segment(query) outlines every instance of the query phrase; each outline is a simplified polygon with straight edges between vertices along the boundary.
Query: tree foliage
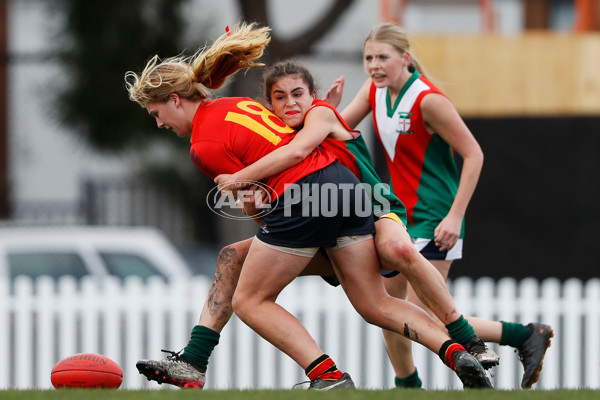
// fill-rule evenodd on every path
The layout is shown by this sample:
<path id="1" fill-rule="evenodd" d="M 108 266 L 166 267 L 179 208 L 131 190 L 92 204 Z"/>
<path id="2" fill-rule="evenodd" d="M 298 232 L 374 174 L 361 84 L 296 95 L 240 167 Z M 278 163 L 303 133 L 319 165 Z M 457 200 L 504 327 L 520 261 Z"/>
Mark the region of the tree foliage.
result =
<path id="1" fill-rule="evenodd" d="M 61 45 L 56 49 L 56 56 L 69 78 L 66 87 L 55 88 L 55 104 L 61 121 L 74 128 L 75 133 L 82 136 L 86 143 L 99 151 L 117 151 L 142 145 L 157 137 L 172 138 L 153 126 L 153 121 L 134 103 L 129 100 L 124 85 L 124 75 L 127 70 L 139 71 L 150 56 L 157 54 L 164 57 L 178 54 L 184 22 L 180 14 L 181 4 L 188 0 L 129 0 L 125 1 L 111 0 L 101 2 L 74 0 L 60 0 L 52 2 L 54 8 L 63 14 L 65 23 L 56 43 Z"/>
<path id="2" fill-rule="evenodd" d="M 315 19 L 313 23 L 295 36 L 283 39 L 274 31 L 269 46 L 267 55 L 275 59 L 281 59 L 310 53 L 313 45 L 335 26 L 337 21 L 355 0 L 336 0 L 330 2 L 330 6 L 326 12 Z M 251 22 L 256 22 L 262 25 L 271 26 L 268 16 L 267 0 L 237 0 L 244 20 Z"/>
<path id="3" fill-rule="evenodd" d="M 182 35 L 188 21 L 182 13 L 183 6 L 190 0 L 109 0 L 100 2 L 76 0 L 54 0 L 51 6 L 65 17 L 65 21 L 56 52 L 59 61 L 68 75 L 68 84 L 55 90 L 55 104 L 59 118 L 89 145 L 96 150 L 111 152 L 143 147 L 158 138 L 182 144 L 180 139 L 156 128 L 152 119 L 139 110 L 139 106 L 128 99 L 123 80 L 125 72 L 129 70 L 139 72 L 150 57 L 155 54 L 165 58 L 184 52 Z M 335 23 L 354 0 L 333 0 L 328 11 L 298 35 L 284 40 L 276 32 L 272 32 L 272 41 L 263 60 L 267 65 L 270 61 L 309 53 L 312 47 Z M 239 9 L 245 21 L 269 25 L 268 0 L 238 0 Z M 256 90 L 260 82 L 260 71 L 252 68 L 244 79 L 234 80 L 228 92 L 234 95 L 256 96 Z M 199 18 L 193 18 L 194 23 L 204 23 Z M 197 46 L 205 42 L 198 37 Z"/>
<path id="4" fill-rule="evenodd" d="M 314 45 L 326 35 L 355 0 L 335 0 L 330 2 L 330 5 L 326 12 L 314 20 L 312 24 L 296 35 L 283 39 L 276 31 L 272 31 L 272 39 L 264 56 L 261 61 L 268 66 L 273 61 L 285 59 L 310 53 Z M 271 26 L 269 18 L 267 0 L 238 0 L 239 7 L 245 21 L 259 23 L 260 25 Z M 257 88 L 261 82 L 260 70 L 255 68 L 249 70 L 244 79 L 237 79 L 232 84 L 232 90 L 236 95 L 240 95 L 253 97 L 257 95 Z"/>

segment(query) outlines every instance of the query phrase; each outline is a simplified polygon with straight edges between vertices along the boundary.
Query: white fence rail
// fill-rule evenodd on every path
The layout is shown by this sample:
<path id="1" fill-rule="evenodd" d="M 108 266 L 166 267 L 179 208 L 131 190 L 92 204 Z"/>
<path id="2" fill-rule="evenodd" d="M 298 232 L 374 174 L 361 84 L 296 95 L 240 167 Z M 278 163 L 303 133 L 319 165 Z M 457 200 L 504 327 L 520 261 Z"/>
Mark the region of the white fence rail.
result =
<path id="1" fill-rule="evenodd" d="M 137 373 L 135 362 L 141 358 L 164 358 L 159 349 L 180 350 L 188 343 L 190 330 L 197 321 L 210 281 L 202 276 L 168 286 L 155 279 L 144 285 L 137 279 L 127 280 L 124 286 L 111 279 L 104 281 L 99 288 L 94 282 L 85 280 L 79 285 L 70 278 L 56 282 L 44 277 L 35 282 L 21 276 L 12 285 L 0 279 L 0 389 L 51 388 L 50 371 L 57 360 L 77 352 L 97 352 L 112 358 L 124 369 L 123 389 L 160 388 Z M 600 388 L 600 278 L 584 282 L 574 279 L 562 283 L 551 278 L 540 282 L 530 278 L 521 281 L 459 278 L 449 283 L 461 313 L 482 318 L 521 322 L 542 321 L 553 326 L 555 337 L 547 353 L 541 378 L 536 387 L 542 389 L 567 388 Z M 350 373 L 359 388 L 379 389 L 392 387 L 394 375 L 387 357 L 380 330 L 365 323 L 351 307 L 341 288 L 333 288 L 314 276 L 296 279 L 281 295 L 278 302 L 299 317 L 321 346 L 336 362 L 340 368 Z M 223 333 L 209 365 L 207 389 L 288 388 L 306 379 L 300 368 L 234 317 Z M 415 359 L 426 389 L 459 389 L 462 385 L 436 355 L 420 346 L 414 345 Z M 500 389 L 515 389 L 519 387 L 522 368 L 511 347 L 492 345 L 501 356 L 501 364 L 493 370 L 495 386 Z"/>

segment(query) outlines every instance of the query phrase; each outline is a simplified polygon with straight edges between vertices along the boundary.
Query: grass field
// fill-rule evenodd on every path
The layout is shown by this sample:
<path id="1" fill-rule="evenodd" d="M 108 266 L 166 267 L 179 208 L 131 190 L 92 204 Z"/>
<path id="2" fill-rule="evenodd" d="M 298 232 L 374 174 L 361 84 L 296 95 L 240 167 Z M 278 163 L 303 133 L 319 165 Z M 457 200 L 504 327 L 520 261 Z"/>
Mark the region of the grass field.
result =
<path id="1" fill-rule="evenodd" d="M 487 390 L 445 391 L 389 390 L 341 390 L 326 392 L 318 392 L 303 390 L 251 390 L 243 391 L 207 390 L 203 391 L 187 390 L 147 390 L 143 391 L 66 389 L 68 390 L 16 390 L 0 391 L 0 399 L 5 400 L 99 400 L 103 399 L 120 400 L 266 400 L 301 400 L 316 399 L 339 400 L 396 400 L 400 399 L 415 400 L 480 400 L 484 397 L 489 400 L 595 400 L 600 398 L 600 390 L 561 390 L 543 391 L 539 390 L 525 391 L 518 390 L 512 391 Z"/>

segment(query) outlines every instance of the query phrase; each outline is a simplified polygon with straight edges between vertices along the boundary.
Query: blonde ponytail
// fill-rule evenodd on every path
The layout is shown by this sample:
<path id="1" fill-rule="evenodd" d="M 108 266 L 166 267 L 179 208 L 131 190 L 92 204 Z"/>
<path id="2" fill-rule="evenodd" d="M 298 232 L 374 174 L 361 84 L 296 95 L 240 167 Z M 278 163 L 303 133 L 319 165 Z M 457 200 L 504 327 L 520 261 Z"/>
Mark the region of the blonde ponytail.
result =
<path id="1" fill-rule="evenodd" d="M 222 35 L 207 49 L 201 50 L 192 57 L 191 65 L 196 81 L 211 89 L 218 89 L 223 86 L 227 78 L 240 70 L 264 65 L 255 61 L 261 57 L 270 41 L 270 27 L 258 28 L 256 23 L 237 23 L 231 31 Z"/>
<path id="2" fill-rule="evenodd" d="M 144 107 L 148 103 L 167 101 L 171 93 L 176 93 L 181 97 L 193 100 L 209 98 L 209 93 L 207 89 L 219 89 L 225 84 L 227 77 L 234 74 L 240 70 L 264 64 L 256 62 L 263 54 L 265 48 L 270 41 L 270 27 L 258 28 L 256 23 L 239 23 L 229 32 L 220 36 L 210 47 L 201 49 L 190 57 L 179 56 L 168 58 L 163 61 L 156 55 L 149 60 L 140 76 L 129 70 L 125 75 L 126 88 L 129 94 L 129 98 Z"/>

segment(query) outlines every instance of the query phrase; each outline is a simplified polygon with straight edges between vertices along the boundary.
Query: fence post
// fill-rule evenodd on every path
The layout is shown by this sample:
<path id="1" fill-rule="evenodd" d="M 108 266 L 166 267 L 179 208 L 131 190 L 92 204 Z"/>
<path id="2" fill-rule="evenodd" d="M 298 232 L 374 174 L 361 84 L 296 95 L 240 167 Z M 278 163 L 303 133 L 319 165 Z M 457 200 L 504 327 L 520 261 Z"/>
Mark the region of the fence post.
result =
<path id="1" fill-rule="evenodd" d="M 99 291 L 98 283 L 95 277 L 84 277 L 81 282 L 81 326 L 83 331 L 88 333 L 81 338 L 82 352 L 98 353 L 100 351 L 99 346 L 99 309 L 101 306 L 102 297 Z"/>
<path id="2" fill-rule="evenodd" d="M 153 303 L 152 298 L 143 289 L 141 278 L 134 276 L 130 276 L 125 279 L 125 294 L 124 298 L 126 306 L 124 309 L 124 316 L 125 336 L 127 345 L 125 349 L 124 365 L 121 366 L 124 374 L 123 387 L 129 389 L 133 389 L 139 387 L 143 383 L 144 377 L 140 375 L 135 367 L 135 364 L 142 353 L 142 343 L 145 335 L 143 322 L 146 309 L 145 305 Z"/>
<path id="3" fill-rule="evenodd" d="M 564 329 L 562 333 L 564 342 L 566 347 L 563 352 L 563 358 L 564 365 L 569 365 L 569 367 L 563 369 L 565 374 L 563 383 L 566 388 L 576 389 L 582 387 L 582 375 L 581 366 L 582 354 L 577 351 L 573 351 L 572 347 L 576 346 L 580 346 L 582 328 L 581 321 L 583 305 L 582 302 L 583 287 L 580 280 L 570 279 L 565 282 L 563 287 L 564 293 L 565 306 L 563 309 Z"/>
<path id="4" fill-rule="evenodd" d="M 37 372 L 36 387 L 43 389 L 51 388 L 51 371 L 54 365 L 58 360 L 54 356 L 56 349 L 56 336 L 55 329 L 56 309 L 55 300 L 56 296 L 55 291 L 55 283 L 54 279 L 48 276 L 42 276 L 37 279 L 36 285 L 37 287 L 36 305 L 37 311 L 36 326 L 35 328 L 37 335 L 35 350 L 37 367 Z"/>
<path id="5" fill-rule="evenodd" d="M 76 345 L 77 343 L 76 329 L 77 325 L 77 307 L 79 304 L 79 298 L 76 287 L 77 284 L 74 278 L 69 276 L 59 277 L 58 284 L 59 291 L 58 302 L 58 310 L 61 311 L 57 313 L 59 322 L 59 344 L 58 353 L 59 359 L 63 358 L 78 352 Z"/>
<path id="6" fill-rule="evenodd" d="M 583 348 L 586 350 L 584 355 L 585 359 L 585 369 L 583 387 L 596 389 L 600 387 L 599 381 L 600 377 L 600 343 L 599 339 L 600 325 L 600 314 L 599 310 L 600 302 L 600 279 L 596 278 L 588 281 L 585 286 L 585 294 L 584 298 L 585 304 L 584 310 L 585 316 L 585 333 L 583 336 Z"/>
<path id="7" fill-rule="evenodd" d="M 561 297 L 561 282 L 555 278 L 550 278 L 542 281 L 542 290 L 541 295 L 543 300 L 540 306 L 541 320 L 553 328 L 555 337 L 552 342 L 552 347 L 547 351 L 544 362 L 543 371 L 540 377 L 540 381 L 537 386 L 547 390 L 562 387 L 561 380 L 561 374 L 563 362 L 561 355 L 562 351 L 561 341 L 565 343 L 562 336 L 561 315 L 563 315 L 564 301 Z"/>
<path id="8" fill-rule="evenodd" d="M 123 300 L 124 294 L 119 279 L 114 276 L 110 276 L 103 279 L 102 283 L 103 299 L 103 305 L 101 313 L 101 318 L 102 322 L 101 329 L 101 334 L 102 342 L 100 347 L 103 349 L 103 354 L 122 366 L 124 358 L 121 349 L 121 341 L 125 338 L 124 331 L 126 327 L 122 322 L 124 317 L 123 314 L 123 308 L 127 306 Z"/>
<path id="9" fill-rule="evenodd" d="M 30 278 L 24 276 L 20 276 L 15 279 L 14 323 L 15 329 L 14 342 L 14 363 L 15 383 L 15 387 L 19 389 L 25 389 L 34 387 L 33 376 L 33 365 L 34 353 L 32 348 L 33 338 L 32 334 L 33 330 L 32 320 L 33 314 L 33 284 Z"/>
<path id="10" fill-rule="evenodd" d="M 498 281 L 496 285 L 497 292 L 496 296 L 498 300 L 496 319 L 501 321 L 512 322 L 519 322 L 519 313 L 517 291 L 517 284 L 515 280 L 511 278 L 503 278 Z M 499 389 L 504 389 L 508 390 L 515 389 L 515 383 L 519 377 L 516 373 L 518 360 L 514 353 L 514 348 L 507 346 L 499 346 L 498 351 L 500 358 L 500 366 L 496 368 L 496 387 Z"/>
<path id="11" fill-rule="evenodd" d="M 10 318 L 12 307 L 12 297 L 10 294 L 10 290 L 9 279 L 4 279 L 0 278 L 0 354 L 4 354 L 6 356 L 0 358 L 0 390 L 8 389 L 10 385 L 9 378 L 9 372 L 11 368 L 10 359 L 11 350 L 10 346 L 11 322 Z"/>
<path id="12" fill-rule="evenodd" d="M 149 298 L 160 299 L 157 301 L 151 301 L 146 305 L 148 314 L 147 329 L 147 340 L 148 346 L 145 352 L 142 353 L 142 358 L 155 360 L 165 358 L 166 354 L 160 351 L 167 348 L 167 337 L 168 323 L 166 315 L 170 310 L 166 306 L 165 302 L 161 300 L 167 297 L 167 289 L 162 277 L 153 277 L 149 279 L 146 291 Z M 181 343 L 180 346 L 184 346 L 188 343 Z"/>

